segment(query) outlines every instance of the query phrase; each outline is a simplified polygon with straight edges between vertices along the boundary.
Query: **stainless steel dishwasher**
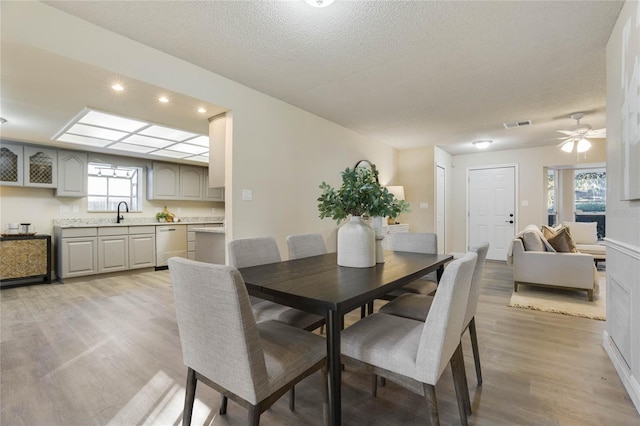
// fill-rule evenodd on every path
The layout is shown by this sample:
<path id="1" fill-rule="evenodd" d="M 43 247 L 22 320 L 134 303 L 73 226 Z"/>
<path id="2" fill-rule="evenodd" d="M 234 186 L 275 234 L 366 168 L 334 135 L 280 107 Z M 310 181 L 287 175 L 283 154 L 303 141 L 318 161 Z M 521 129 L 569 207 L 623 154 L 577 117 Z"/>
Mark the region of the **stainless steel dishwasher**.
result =
<path id="1" fill-rule="evenodd" d="M 156 226 L 156 268 L 167 266 L 169 257 L 180 257 L 187 258 L 187 225 L 168 225 L 160 225 Z"/>

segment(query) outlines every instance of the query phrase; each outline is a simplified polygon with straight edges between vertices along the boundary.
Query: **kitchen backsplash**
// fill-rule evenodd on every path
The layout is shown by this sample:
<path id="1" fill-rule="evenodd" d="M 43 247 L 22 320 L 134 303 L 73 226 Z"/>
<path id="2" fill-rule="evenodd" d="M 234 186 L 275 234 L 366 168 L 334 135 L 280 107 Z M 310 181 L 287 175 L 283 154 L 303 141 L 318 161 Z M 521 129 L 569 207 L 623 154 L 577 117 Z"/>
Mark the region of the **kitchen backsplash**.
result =
<path id="1" fill-rule="evenodd" d="M 116 224 L 116 218 L 77 218 L 73 219 L 53 219 L 53 226 L 71 226 L 94 225 L 99 225 Z M 180 217 L 180 223 L 195 223 L 218 222 L 224 222 L 224 216 L 212 216 L 210 217 Z M 126 217 L 124 221 L 120 224 L 125 225 L 129 224 L 132 225 L 137 225 L 153 223 L 159 222 L 153 217 L 142 218 L 132 217 Z"/>

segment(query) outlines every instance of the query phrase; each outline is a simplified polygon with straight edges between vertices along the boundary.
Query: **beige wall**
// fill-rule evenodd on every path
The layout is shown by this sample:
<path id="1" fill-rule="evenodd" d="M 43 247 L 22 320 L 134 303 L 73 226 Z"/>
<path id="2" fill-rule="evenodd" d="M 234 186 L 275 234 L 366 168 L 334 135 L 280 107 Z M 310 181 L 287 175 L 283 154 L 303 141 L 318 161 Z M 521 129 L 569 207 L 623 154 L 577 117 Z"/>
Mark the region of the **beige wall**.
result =
<path id="1" fill-rule="evenodd" d="M 607 45 L 607 238 L 607 321 L 603 344 L 634 404 L 640 413 L 640 278 L 640 204 L 640 200 L 622 201 L 621 159 L 621 145 L 622 109 L 625 102 L 637 113 L 640 106 L 638 95 L 640 88 L 640 7 L 639 1 L 626 1 Z M 627 118 L 634 121 L 636 126 L 640 124 L 637 115 Z M 640 136 L 636 133 L 631 139 L 638 143 Z"/>
<path id="2" fill-rule="evenodd" d="M 566 166 L 577 164 L 583 165 L 598 163 L 603 164 L 606 160 L 606 146 L 603 140 L 595 140 L 591 149 L 584 155 L 568 154 L 553 146 L 512 150 L 478 152 L 480 153 L 453 156 L 452 181 L 450 188 L 451 203 L 449 210 L 449 222 L 460 225 L 452 227 L 452 246 L 449 246 L 449 251 L 466 251 L 467 225 L 466 210 L 467 192 L 467 173 L 470 168 L 499 166 L 516 164 L 517 168 L 516 233 L 529 224 L 538 224 L 546 223 L 546 188 L 544 174 L 544 167 Z M 528 206 L 521 205 L 526 201 Z"/>
<path id="3" fill-rule="evenodd" d="M 226 107 L 231 110 L 233 143 L 227 147 L 226 218 L 229 237 L 238 238 L 273 234 L 279 243 L 282 254 L 286 257 L 286 234 L 319 231 L 326 237 L 330 251 L 335 249 L 335 222 L 318 219 L 316 198 L 321 194 L 318 186 L 324 180 L 336 186 L 340 181 L 340 171 L 362 159 L 367 159 L 378 165 L 382 182 L 393 180 L 397 164 L 397 155 L 394 149 L 280 101 L 191 64 L 105 30 L 40 3 L 30 2 L 5 2 L 2 6 L 2 37 L 24 43 L 125 76 Z M 253 189 L 253 201 L 241 201 L 241 189 Z M 54 205 L 60 201 L 46 201 Z"/>

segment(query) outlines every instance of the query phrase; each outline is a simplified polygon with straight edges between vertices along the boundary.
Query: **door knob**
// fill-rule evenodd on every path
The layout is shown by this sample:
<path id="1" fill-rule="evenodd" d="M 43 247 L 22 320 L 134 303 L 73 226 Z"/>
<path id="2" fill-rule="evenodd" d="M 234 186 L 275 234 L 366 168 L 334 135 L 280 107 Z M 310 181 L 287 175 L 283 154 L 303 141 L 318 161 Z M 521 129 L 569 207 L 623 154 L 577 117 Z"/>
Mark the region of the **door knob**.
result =
<path id="1" fill-rule="evenodd" d="M 507 220 L 509 221 L 505 221 L 505 223 L 509 223 L 512 224 L 515 222 L 512 220 Z"/>

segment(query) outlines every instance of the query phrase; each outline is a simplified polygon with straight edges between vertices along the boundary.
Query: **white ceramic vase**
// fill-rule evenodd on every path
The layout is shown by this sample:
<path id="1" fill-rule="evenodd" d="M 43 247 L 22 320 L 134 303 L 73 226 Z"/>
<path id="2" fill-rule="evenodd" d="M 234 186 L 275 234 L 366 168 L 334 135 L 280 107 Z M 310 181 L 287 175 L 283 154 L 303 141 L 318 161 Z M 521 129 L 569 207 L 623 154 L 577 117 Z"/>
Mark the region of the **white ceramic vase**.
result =
<path id="1" fill-rule="evenodd" d="M 375 235 L 374 231 L 370 226 L 363 222 L 361 216 L 352 216 L 350 221 L 344 224 L 338 229 L 337 240 L 337 263 L 341 266 L 363 268 L 375 266 L 376 262 L 375 239 Z"/>
<path id="2" fill-rule="evenodd" d="M 376 259 L 376 263 L 384 263 L 384 249 L 382 245 L 382 240 L 385 238 L 382 227 L 383 225 L 383 218 L 379 216 L 372 217 L 372 225 L 374 230 L 375 236 L 375 245 Z"/>

